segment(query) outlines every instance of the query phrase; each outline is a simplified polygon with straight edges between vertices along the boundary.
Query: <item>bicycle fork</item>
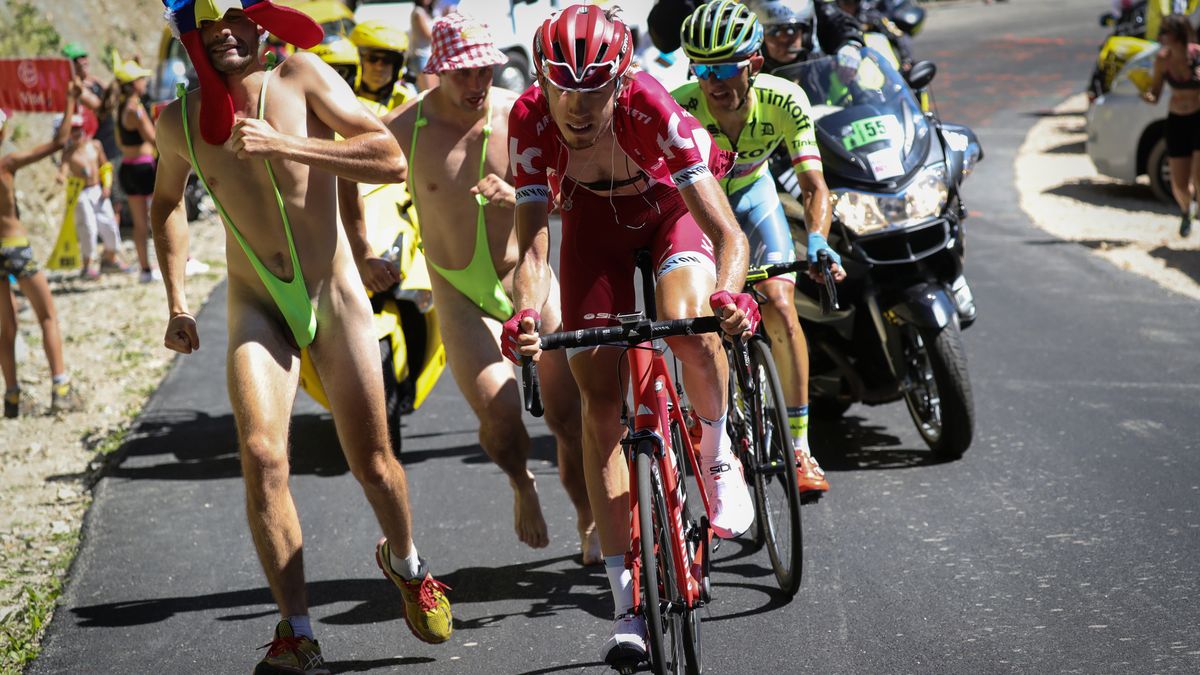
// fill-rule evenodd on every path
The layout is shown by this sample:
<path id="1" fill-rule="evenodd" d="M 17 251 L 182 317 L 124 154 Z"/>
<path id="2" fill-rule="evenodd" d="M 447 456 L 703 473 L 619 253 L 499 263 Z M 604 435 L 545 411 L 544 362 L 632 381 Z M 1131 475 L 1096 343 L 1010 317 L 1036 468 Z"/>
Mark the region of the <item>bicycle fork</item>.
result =
<path id="1" fill-rule="evenodd" d="M 704 605 L 709 599 L 709 558 L 712 531 L 709 526 L 707 497 L 703 489 L 699 490 L 705 513 L 698 524 L 683 521 L 685 495 L 682 482 L 686 478 L 677 462 L 676 450 L 686 455 L 698 481 L 700 468 L 684 428 L 680 405 L 667 373 L 660 351 L 655 349 L 632 349 L 627 352 L 633 384 L 633 415 L 625 417 L 630 431 L 622 441 L 630 475 L 631 524 L 631 544 L 625 565 L 631 570 L 634 598 L 640 598 L 641 569 L 640 548 L 642 536 L 655 536 L 640 531 L 638 509 L 654 507 L 638 503 L 635 464 L 640 448 L 653 448 L 654 462 L 658 467 L 668 513 L 669 542 L 659 542 L 659 547 L 667 546 L 677 569 L 688 573 L 679 575 L 681 588 L 676 589 L 685 606 L 668 606 L 668 610 L 677 613 Z M 673 418 L 679 433 L 670 433 Z"/>

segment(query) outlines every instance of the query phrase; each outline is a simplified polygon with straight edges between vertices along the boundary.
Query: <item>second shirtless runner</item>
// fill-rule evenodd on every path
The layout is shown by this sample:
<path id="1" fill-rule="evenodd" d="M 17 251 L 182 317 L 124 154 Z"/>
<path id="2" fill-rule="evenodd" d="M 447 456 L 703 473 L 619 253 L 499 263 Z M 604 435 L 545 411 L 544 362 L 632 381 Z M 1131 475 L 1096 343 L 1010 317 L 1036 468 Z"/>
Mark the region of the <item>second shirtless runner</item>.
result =
<path id="1" fill-rule="evenodd" d="M 200 348 L 196 322 L 189 309 L 184 287 L 188 234 L 182 198 L 192 168 L 210 193 L 228 231 L 228 389 L 237 427 L 251 536 L 282 619 L 256 673 L 327 673 L 309 621 L 300 524 L 289 487 L 288 428 L 298 383 L 300 348 L 307 347 L 327 392 L 341 447 L 385 535 L 375 548 L 376 563 L 402 593 L 406 623 L 418 639 L 434 643 L 447 641 L 452 627 L 449 601 L 414 547 L 405 472 L 390 451 L 380 366 L 371 313 L 346 237 L 336 222 L 335 176 L 376 183 L 403 181 L 407 168 L 398 146 L 377 117 L 363 107 L 347 84 L 314 54 L 296 53 L 274 71 L 265 71 L 255 52 L 263 28 L 291 43 L 310 47 L 320 41 L 323 31 L 304 14 L 259 0 L 171 0 L 172 24 L 197 68 L 200 92 L 169 104 L 158 121 L 159 164 L 152 213 L 156 248 L 166 287 L 170 314 L 164 345 L 185 355 Z"/>
<path id="2" fill-rule="evenodd" d="M 534 548 L 547 547 L 549 540 L 532 472 L 526 467 L 531 442 L 522 420 L 522 404 L 512 366 L 502 356 L 499 340 L 502 322 L 512 316 L 512 279 L 517 253 L 513 214 L 515 189 L 505 180 L 509 165 L 508 118 L 516 93 L 492 87 L 493 67 L 508 60 L 495 46 L 486 26 L 463 14 L 450 14 L 433 23 L 433 52 L 425 70 L 439 75 L 439 84 L 387 119 L 411 164 L 409 187 L 417 208 L 448 363 L 457 383 L 478 418 L 480 444 L 491 459 L 505 472 L 514 491 L 514 520 L 518 539 Z M 601 557 L 584 480 L 578 391 L 563 353 L 544 356 L 540 369 L 547 424 L 556 439 L 560 478 L 577 512 L 583 564 L 600 563 Z M 557 330 L 560 320 L 556 291 L 541 309 L 545 330 Z"/>
<path id="3" fill-rule="evenodd" d="M 81 263 L 81 278 L 94 280 L 98 278 L 101 270 L 127 271 L 119 256 L 121 248 L 120 234 L 111 203 L 112 167 L 104 153 L 102 143 L 97 139 L 86 136 L 82 116 L 76 115 L 70 120 L 63 120 L 64 124 L 71 123 L 71 132 L 63 156 L 58 178 L 61 183 L 68 175 L 83 180 L 85 186 L 78 197 L 75 210 L 75 224 L 80 245 Z M 106 247 L 98 269 L 92 268 L 92 261 L 98 235 Z"/>

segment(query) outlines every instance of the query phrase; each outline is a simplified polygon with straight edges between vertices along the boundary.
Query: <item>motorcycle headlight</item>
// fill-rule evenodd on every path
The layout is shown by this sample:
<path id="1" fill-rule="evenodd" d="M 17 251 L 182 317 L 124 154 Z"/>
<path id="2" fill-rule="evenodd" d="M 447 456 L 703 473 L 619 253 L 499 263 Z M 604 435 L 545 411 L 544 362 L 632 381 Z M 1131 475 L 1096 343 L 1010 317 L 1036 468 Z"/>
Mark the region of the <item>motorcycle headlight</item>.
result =
<path id="1" fill-rule="evenodd" d="M 837 193 L 835 200 L 834 212 L 837 218 L 845 225 L 859 234 L 863 234 L 888 227 L 888 218 L 883 214 L 879 198 L 870 194 L 851 191 Z"/>
<path id="2" fill-rule="evenodd" d="M 925 169 L 907 189 L 904 196 L 905 212 L 908 220 L 926 219 L 940 214 L 947 202 L 949 193 L 946 178 L 946 166 L 942 163 Z"/>
<path id="3" fill-rule="evenodd" d="M 904 191 L 896 194 L 872 194 L 853 191 L 840 191 L 835 194 L 834 214 L 843 224 L 861 235 L 892 227 L 904 227 L 939 215 L 947 204 L 949 191 L 946 182 L 947 169 L 944 163 L 925 168 Z"/>

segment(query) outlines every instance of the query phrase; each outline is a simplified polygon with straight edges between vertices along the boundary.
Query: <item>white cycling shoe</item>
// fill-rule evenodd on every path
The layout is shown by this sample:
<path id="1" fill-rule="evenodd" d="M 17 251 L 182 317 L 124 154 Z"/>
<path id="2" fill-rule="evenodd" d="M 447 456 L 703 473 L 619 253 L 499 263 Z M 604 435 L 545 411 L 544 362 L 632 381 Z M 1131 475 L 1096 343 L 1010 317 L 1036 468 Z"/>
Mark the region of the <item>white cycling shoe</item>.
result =
<path id="1" fill-rule="evenodd" d="M 715 534 L 722 539 L 731 539 L 747 531 L 752 524 L 755 516 L 753 501 L 743 474 L 741 462 L 729 451 L 704 467 L 703 483 L 710 508 L 710 523 Z"/>
<path id="2" fill-rule="evenodd" d="M 630 614 L 623 614 L 615 619 L 611 633 L 604 645 L 601 652 L 601 658 L 609 667 L 633 666 L 648 659 L 646 626 L 644 617 Z"/>

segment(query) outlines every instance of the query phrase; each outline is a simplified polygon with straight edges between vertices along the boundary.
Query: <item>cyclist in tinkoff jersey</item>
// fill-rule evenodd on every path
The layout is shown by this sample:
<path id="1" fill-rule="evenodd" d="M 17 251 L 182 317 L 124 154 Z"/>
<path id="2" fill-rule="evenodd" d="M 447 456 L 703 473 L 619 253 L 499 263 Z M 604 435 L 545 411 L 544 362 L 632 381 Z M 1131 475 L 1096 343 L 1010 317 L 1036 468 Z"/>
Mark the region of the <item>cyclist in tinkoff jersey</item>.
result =
<path id="1" fill-rule="evenodd" d="M 512 305 L 520 310 L 503 325 L 503 346 L 509 358 L 541 358 L 537 334 L 538 311 L 551 291 L 549 205 L 559 203 L 563 220 L 559 264 L 563 331 L 613 325 L 618 315 L 635 310 L 635 251 L 649 247 L 654 266 L 660 319 L 695 317 L 715 311 L 730 335 L 752 329 L 759 313 L 754 299 L 741 291 L 748 263 L 747 245 L 716 179 L 730 167 L 730 153 L 719 150 L 696 119 L 682 110 L 655 78 L 630 68 L 633 46 L 630 31 L 613 13 L 592 5 L 572 5 L 542 24 L 533 41 L 537 83 L 518 98 L 509 115 L 509 154 L 515 188 L 515 218 L 519 248 Z M 619 443 L 625 430 L 620 420 L 625 382 L 619 378 L 622 350 L 610 347 L 568 350 L 569 366 L 579 386 L 583 415 L 584 472 L 616 609 L 612 631 L 602 650 L 602 659 L 613 665 L 645 660 L 646 622 L 634 609 L 632 577 L 624 562 L 630 543 L 629 476 Z M 669 338 L 670 347 L 682 364 L 684 385 L 703 431 L 697 448 L 714 532 L 723 538 L 748 530 L 755 516 L 752 501 L 725 426 L 728 365 L 716 334 Z"/>
<path id="2" fill-rule="evenodd" d="M 802 187 L 808 231 L 807 249 L 809 262 L 815 264 L 819 250 L 829 252 L 836 280 L 844 279 L 839 256 L 829 246 L 825 238 L 831 224 L 831 205 L 806 94 L 796 83 L 761 73 L 763 31 L 752 11 L 733 0 L 714 0 L 699 7 L 683 22 L 682 45 L 696 79 L 671 92 L 678 102 L 702 122 L 721 148 L 735 152 L 738 159 L 721 184 L 750 243 L 752 266 L 793 262 L 795 254 L 787 220 L 768 169 L 768 159 L 778 146 L 785 145 Z M 828 490 L 827 480 L 808 447 L 808 351 L 793 301 L 794 278 L 778 277 L 759 283 L 755 288 L 765 299 L 762 316 L 768 335 L 777 346 L 774 352 L 784 392 L 797 460 L 800 491 L 822 493 Z"/>

